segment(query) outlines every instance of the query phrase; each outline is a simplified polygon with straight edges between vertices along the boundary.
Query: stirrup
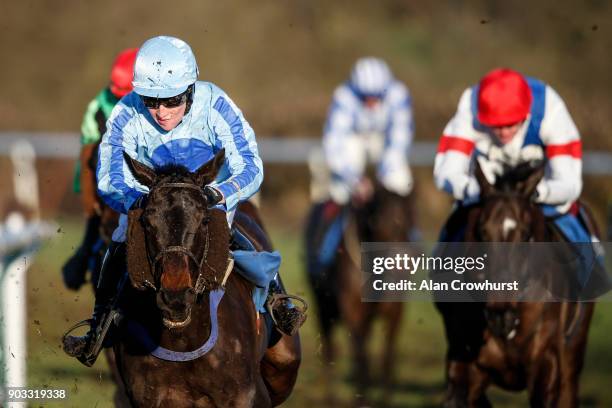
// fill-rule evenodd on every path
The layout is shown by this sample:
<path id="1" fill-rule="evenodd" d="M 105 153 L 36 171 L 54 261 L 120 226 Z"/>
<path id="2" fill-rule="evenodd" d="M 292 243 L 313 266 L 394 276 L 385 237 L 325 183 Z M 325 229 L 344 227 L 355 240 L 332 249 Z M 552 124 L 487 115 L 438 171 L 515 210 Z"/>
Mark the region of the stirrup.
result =
<path id="1" fill-rule="evenodd" d="M 302 298 L 298 296 L 280 293 L 274 293 L 268 297 L 266 304 L 266 308 L 277 330 L 283 334 L 290 336 L 294 335 L 306 320 L 306 313 L 308 309 L 308 303 Z M 282 329 L 279 324 L 274 313 L 274 308 L 284 301 L 288 302 L 290 300 L 295 300 L 301 303 L 303 306 L 295 306 L 293 308 L 301 315 L 300 319 L 296 321 L 297 324 L 295 328 L 289 333 Z M 288 306 L 287 309 L 291 309 Z"/>
<path id="2" fill-rule="evenodd" d="M 112 324 L 120 319 L 121 315 L 118 310 L 110 310 L 102 316 L 100 324 L 96 327 L 96 331 L 92 335 L 92 337 L 85 346 L 85 349 L 81 355 L 75 357 L 83 364 L 88 367 L 93 366 L 103 346 L 106 335 Z M 88 334 L 91 332 L 91 326 L 93 322 L 93 319 L 86 319 L 74 325 L 67 330 L 62 337 L 62 345 L 64 345 L 65 341 L 69 334 L 78 328 L 86 326 L 90 327 Z"/>

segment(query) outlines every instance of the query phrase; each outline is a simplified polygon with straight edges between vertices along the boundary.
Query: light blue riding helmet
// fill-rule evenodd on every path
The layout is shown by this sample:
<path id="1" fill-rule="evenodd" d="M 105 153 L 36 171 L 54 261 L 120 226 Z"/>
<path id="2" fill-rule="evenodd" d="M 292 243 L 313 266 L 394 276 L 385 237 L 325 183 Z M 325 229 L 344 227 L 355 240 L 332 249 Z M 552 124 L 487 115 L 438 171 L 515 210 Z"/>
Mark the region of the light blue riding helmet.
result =
<path id="1" fill-rule="evenodd" d="M 134 70 L 133 87 L 135 92 L 140 95 L 149 97 L 164 98 L 175 96 L 185 91 L 189 86 L 197 81 L 199 73 L 195 57 L 189 45 L 178 38 L 167 36 L 159 36 L 147 40 L 140 48 L 137 55 Z"/>

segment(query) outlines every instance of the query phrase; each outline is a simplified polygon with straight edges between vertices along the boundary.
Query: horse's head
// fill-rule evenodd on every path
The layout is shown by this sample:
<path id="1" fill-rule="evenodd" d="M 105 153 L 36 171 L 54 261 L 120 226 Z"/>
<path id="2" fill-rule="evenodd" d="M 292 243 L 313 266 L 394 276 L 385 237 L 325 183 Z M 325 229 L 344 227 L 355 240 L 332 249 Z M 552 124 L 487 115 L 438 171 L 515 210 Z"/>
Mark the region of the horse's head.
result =
<path id="1" fill-rule="evenodd" d="M 536 190 L 537 185 L 544 175 L 544 162 L 526 163 L 508 171 L 496 180 L 494 185 L 489 183 L 477 161 L 475 175 L 480 187 L 481 204 L 476 210 L 470 213 L 467 228 L 466 241 L 507 242 L 543 241 L 544 237 L 544 219 L 540 210 L 532 199 Z"/>
<path id="2" fill-rule="evenodd" d="M 193 174 L 181 166 L 169 166 L 156 172 L 125 154 L 125 159 L 136 180 L 150 189 L 144 208 L 129 211 L 128 218 L 127 257 L 129 275 L 133 286 L 142 290 L 149 288 L 156 290 L 157 304 L 162 314 L 164 324 L 170 328 L 184 327 L 190 322 L 191 310 L 195 301 L 204 290 L 213 290 L 220 287 L 229 262 L 229 229 L 224 210 L 209 209 L 201 188 L 213 181 L 224 161 L 224 151 L 222 150 L 212 159 Z"/>
<path id="3" fill-rule="evenodd" d="M 371 199 L 362 208 L 358 209 L 358 221 L 360 225 L 360 234 L 363 240 L 382 242 L 404 242 L 408 240 L 408 234 L 414 223 L 413 216 L 413 209 L 412 196 L 402 196 L 386 189 L 381 183 L 377 182 L 374 187 L 374 193 Z"/>
<path id="4" fill-rule="evenodd" d="M 480 187 L 480 205 L 474 207 L 468 214 L 468 221 L 466 231 L 466 242 L 498 242 L 515 243 L 533 241 L 543 241 L 545 237 L 545 222 L 543 214 L 533 200 L 537 185 L 544 175 L 544 162 L 526 163 L 516 168 L 507 171 L 497 179 L 495 184 L 490 184 L 477 161 L 475 175 Z M 511 339 L 517 334 L 521 320 L 518 301 L 499 301 L 495 294 L 490 294 L 485 311 L 487 324 L 492 333 L 500 338 Z M 527 266 L 528 259 L 513 252 L 511 248 L 507 248 L 508 252 L 502 257 L 496 256 L 494 263 L 489 262 L 489 269 L 495 273 L 498 279 L 502 276 L 521 277 L 530 270 Z M 487 277 L 478 273 L 476 279 L 481 280 Z"/>

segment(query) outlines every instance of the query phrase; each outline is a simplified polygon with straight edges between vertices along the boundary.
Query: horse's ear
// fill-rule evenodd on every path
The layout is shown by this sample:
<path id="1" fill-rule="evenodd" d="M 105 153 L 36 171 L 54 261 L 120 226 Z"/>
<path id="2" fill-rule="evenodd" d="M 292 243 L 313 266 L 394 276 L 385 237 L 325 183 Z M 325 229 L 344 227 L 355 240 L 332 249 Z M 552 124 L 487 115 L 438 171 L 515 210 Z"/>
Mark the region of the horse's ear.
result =
<path id="1" fill-rule="evenodd" d="M 478 159 L 476 159 L 475 169 L 474 174 L 480 188 L 480 196 L 484 198 L 485 197 L 492 194 L 495 190 L 494 186 L 490 184 L 481 167 L 480 163 Z"/>
<path id="2" fill-rule="evenodd" d="M 476 234 L 478 227 L 478 221 L 482 213 L 482 207 L 478 206 L 472 206 L 468 211 L 466 215 L 467 221 L 466 223 L 464 241 L 467 242 L 475 242 L 479 241 L 479 240 Z"/>
<path id="3" fill-rule="evenodd" d="M 154 185 L 154 182 L 156 175 L 154 171 L 145 165 L 132 158 L 123 150 L 123 155 L 126 162 L 131 172 L 138 182 L 150 188 Z"/>
<path id="4" fill-rule="evenodd" d="M 545 161 L 539 161 L 532 164 L 532 168 L 534 169 L 525 180 L 518 185 L 518 191 L 525 197 L 531 197 L 535 193 L 537 186 L 543 177 L 545 172 Z"/>
<path id="5" fill-rule="evenodd" d="M 220 149 L 214 157 L 214 158 L 209 161 L 200 167 L 196 172 L 196 183 L 201 186 L 207 185 L 214 181 L 220 169 L 224 162 L 225 158 L 225 149 Z"/>

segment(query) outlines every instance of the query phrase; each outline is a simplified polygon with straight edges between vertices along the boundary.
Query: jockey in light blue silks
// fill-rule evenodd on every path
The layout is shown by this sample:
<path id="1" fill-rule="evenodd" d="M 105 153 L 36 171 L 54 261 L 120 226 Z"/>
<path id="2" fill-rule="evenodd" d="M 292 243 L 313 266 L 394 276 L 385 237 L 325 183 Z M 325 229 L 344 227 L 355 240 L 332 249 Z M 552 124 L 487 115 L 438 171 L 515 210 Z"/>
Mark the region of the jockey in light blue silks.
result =
<path id="1" fill-rule="evenodd" d="M 123 152 L 151 168 L 158 168 L 168 165 L 181 165 L 193 172 L 212 158 L 220 149 L 225 149 L 225 162 L 215 182 L 202 190 L 209 203 L 227 210 L 227 218 L 230 225 L 239 202 L 246 200 L 258 191 L 263 179 L 263 168 L 253 130 L 239 109 L 223 90 L 209 82 L 198 81 L 198 67 L 190 46 L 178 38 L 159 36 L 146 41 L 138 52 L 134 68 L 133 91 L 124 97 L 113 110 L 107 124 L 107 130 L 101 143 L 97 173 L 99 194 L 108 205 L 122 214 L 104 263 L 108 265 L 125 255 L 124 242 L 126 238 L 127 211 L 143 204 L 149 189 L 136 181 L 123 158 Z M 116 268 L 102 266 L 91 327 L 87 335 L 79 337 L 69 336 L 64 344 L 65 351 L 72 356 L 81 357 L 87 355 L 95 337 L 98 324 L 108 308 L 110 301 L 116 294 L 116 286 L 122 274 L 111 274 Z M 290 313 L 299 313 L 298 309 L 291 308 Z"/>
<path id="2" fill-rule="evenodd" d="M 318 203 L 312 210 L 322 214 L 313 214 L 313 218 L 319 218 L 325 235 L 318 247 L 309 258 L 317 257 L 319 266 L 314 265 L 309 269 L 316 269 L 332 262 L 342 231 L 343 217 L 338 215 L 348 203 L 360 205 L 368 201 L 374 192 L 372 182 L 365 175 L 367 164 L 373 164 L 376 168 L 376 178 L 385 189 L 402 196 L 408 196 L 413 189 L 413 179 L 408 160 L 414 132 L 411 97 L 407 87 L 393 76 L 391 71 L 385 62 L 378 58 L 366 57 L 358 60 L 352 70 L 350 79 L 335 89 L 324 130 L 323 143 L 323 154 L 318 163 L 311 162 L 313 200 Z"/>

